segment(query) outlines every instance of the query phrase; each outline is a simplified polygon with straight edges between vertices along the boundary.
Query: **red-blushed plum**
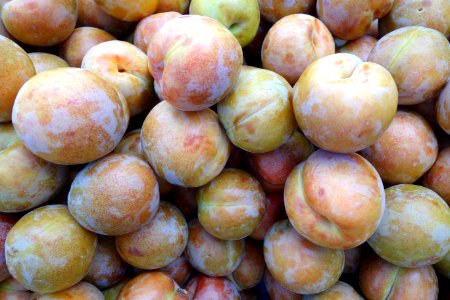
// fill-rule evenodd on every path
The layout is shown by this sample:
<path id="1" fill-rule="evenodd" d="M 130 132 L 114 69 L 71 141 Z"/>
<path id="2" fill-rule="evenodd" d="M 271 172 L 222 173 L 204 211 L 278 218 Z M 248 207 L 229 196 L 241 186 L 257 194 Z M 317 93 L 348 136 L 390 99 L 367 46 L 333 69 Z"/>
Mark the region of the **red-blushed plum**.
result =
<path id="1" fill-rule="evenodd" d="M 278 148 L 272 151 L 264 153 L 248 153 L 247 155 L 250 165 L 266 191 L 275 192 L 279 192 L 283 191 L 286 180 L 288 176 L 294 167 L 306 159 L 311 154 L 314 152 L 314 147 L 304 136 L 300 131 L 295 130 L 287 142 Z"/>
<path id="2" fill-rule="evenodd" d="M 266 209 L 265 194 L 261 185 L 253 176 L 246 172 L 238 169 L 227 169 L 206 185 L 198 189 L 196 197 L 198 206 L 198 215 L 199 221 L 207 232 L 217 238 L 225 240 L 237 240 L 242 239 L 250 235 L 261 221 Z"/>
<path id="3" fill-rule="evenodd" d="M 353 287 L 346 283 L 339 280 L 337 283 L 325 291 L 318 294 L 308 295 L 304 295 L 303 299 L 306 300 L 364 300 Z"/>
<path id="4" fill-rule="evenodd" d="M 293 292 L 287 289 L 283 286 L 271 275 L 270 271 L 266 269 L 264 276 L 264 283 L 269 295 L 272 300 L 301 300 L 303 299 L 302 295 Z"/>
<path id="5" fill-rule="evenodd" d="M 132 24 L 118 19 L 108 14 L 93 0 L 78 0 L 78 16 L 77 23 L 78 27 L 88 26 L 89 27 L 94 27 L 105 30 L 115 36 L 119 36 L 123 34 Z"/>
<path id="6" fill-rule="evenodd" d="M 260 20 L 260 12 L 257 0 L 191 0 L 189 11 L 190 15 L 201 15 L 210 17 L 217 20 L 229 29 L 238 40 L 242 47 L 247 46 L 252 41 L 256 34 Z"/>
<path id="7" fill-rule="evenodd" d="M 170 203 L 165 202 L 161 202 L 158 210 L 155 216 L 150 222 L 139 229 L 133 232 L 116 237 L 116 248 L 121 257 L 128 263 L 133 266 L 144 269 L 157 269 L 167 266 L 181 256 L 186 247 L 188 240 L 188 230 L 186 221 L 180 210 Z"/>
<path id="8" fill-rule="evenodd" d="M 2 281 L 6 279 L 10 276 L 9 272 L 7 268 L 5 254 L 5 243 L 7 235 L 14 224 L 17 222 L 18 218 L 17 216 L 10 214 L 2 214 L 4 213 L 0 214 L 0 281 Z"/>
<path id="9" fill-rule="evenodd" d="M 225 133 L 218 121 L 217 115 L 211 109 L 195 112 L 186 112 L 178 110 L 164 100 L 158 104 L 150 111 L 143 124 L 141 134 L 141 142 L 147 160 L 158 175 L 172 184 L 187 187 L 198 187 L 206 184 L 218 175 L 223 169 L 230 154 L 230 145 Z"/>
<path id="10" fill-rule="evenodd" d="M 318 59 L 307 68 L 297 82 L 294 88 L 293 104 L 295 116 L 299 126 L 307 138 L 315 145 L 325 150 L 342 153 L 349 153 L 361 150 L 376 142 L 386 129 L 394 118 L 398 102 L 398 94 L 396 84 L 390 73 L 383 67 L 374 63 L 364 62 L 353 54 L 340 53 Z"/>
<path id="11" fill-rule="evenodd" d="M 78 5 L 77 0 L 12 0 L 4 4 L 1 13 L 1 17 L 4 25 L 10 34 L 15 38 L 23 43 L 35 46 L 53 46 L 65 40 L 73 31 L 76 25 L 78 10 Z"/>
<path id="12" fill-rule="evenodd" d="M 240 291 L 252 288 L 256 286 L 262 279 L 264 274 L 265 266 L 263 251 L 263 246 L 261 242 L 249 239 L 245 239 L 245 248 L 242 260 L 237 269 L 230 275 L 228 277 L 236 286 Z"/>
<path id="13" fill-rule="evenodd" d="M 416 185 L 406 184 L 402 184 L 389 187 L 386 191 L 386 208 L 385 213 L 379 226 L 376 231 L 368 241 L 369 244 L 378 255 L 389 262 L 398 266 L 410 268 L 426 266 L 436 263 L 443 258 L 450 251 L 450 209 L 443 199 L 438 194 L 427 188 Z"/>
<path id="14" fill-rule="evenodd" d="M 365 297 L 370 300 L 381 299 L 403 300 L 404 299 L 437 299 L 438 295 L 438 280 L 435 272 L 431 266 L 416 268 L 403 268 L 389 263 L 376 255 L 372 253 L 363 261 L 359 277 L 359 285 Z"/>
<path id="15" fill-rule="evenodd" d="M 0 69 L 0 82 L 2 83 L 2 87 L 0 90 L 0 122 L 11 122 L 11 114 L 16 96 L 23 84 L 36 74 L 35 68 L 32 61 L 25 51 L 21 47 L 11 40 L 1 35 L 0 36 L 0 62 L 2 66 Z"/>
<path id="16" fill-rule="evenodd" d="M 150 106 L 153 94 L 153 84 L 148 69 L 148 60 L 146 54 L 132 44 L 124 41 L 115 41 L 104 42 L 93 47 L 87 52 L 82 61 L 81 67 L 93 72 L 103 78 L 112 85 L 124 96 L 127 101 L 131 116 L 134 116 L 142 112 Z"/>
<path id="17" fill-rule="evenodd" d="M 423 178 L 423 183 L 424 185 L 438 194 L 450 205 L 450 147 L 440 150 L 436 160 L 436 161 L 429 171 L 427 172 Z"/>
<path id="18" fill-rule="evenodd" d="M 319 293 L 329 288 L 337 282 L 342 272 L 344 265 L 344 250 L 325 248 L 312 243 L 297 233 L 288 220 L 276 222 L 267 233 L 264 240 L 264 254 L 266 265 L 273 277 L 289 290 L 296 293 L 307 294 Z"/>
<path id="19" fill-rule="evenodd" d="M 105 298 L 105 300 L 117 300 L 117 298 L 119 294 L 123 288 L 132 278 L 128 277 L 125 277 L 117 283 L 111 287 L 102 291 L 103 294 Z"/>
<path id="20" fill-rule="evenodd" d="M 146 157 L 142 148 L 140 139 L 141 129 L 137 129 L 127 133 L 122 140 L 117 146 L 113 152 L 120 153 L 125 153 L 134 155 L 146 161 Z M 173 188 L 173 186 L 165 180 L 158 176 L 157 177 L 158 185 L 159 187 L 160 195 L 164 195 L 170 192 Z"/>
<path id="21" fill-rule="evenodd" d="M 156 11 L 159 1 L 157 0 L 95 0 L 96 3 L 108 14 L 118 19 L 129 22 L 138 21 L 150 15 Z"/>
<path id="22" fill-rule="evenodd" d="M 357 56 L 363 61 L 367 61 L 369 55 L 371 51 L 375 45 L 377 41 L 377 39 L 373 37 L 368 35 L 365 35 L 355 40 L 349 42 L 340 48 L 339 48 L 337 52 L 341 53 L 345 53 L 352 54 Z"/>
<path id="23" fill-rule="evenodd" d="M 59 164 L 83 164 L 103 157 L 115 148 L 125 133 L 129 120 L 129 110 L 125 99 L 108 83 L 98 76 L 86 70 L 74 68 L 60 68 L 41 73 L 35 76 L 22 87 L 17 97 L 13 108 L 12 121 L 18 136 L 32 153 L 48 161 Z"/>
<path id="24" fill-rule="evenodd" d="M 158 7 L 156 11 L 157 13 L 170 12 L 177 12 L 181 14 L 184 14 L 188 13 L 189 8 L 190 0 L 159 0 L 159 2 Z"/>
<path id="25" fill-rule="evenodd" d="M 38 208 L 23 216 L 11 229 L 6 239 L 5 250 L 6 261 L 9 272 L 18 282 L 31 291 L 42 293 L 52 293 L 68 288 L 79 282 L 86 275 L 93 260 L 97 243 L 97 235 L 82 228 L 70 214 L 66 205 L 50 205 Z"/>
<path id="26" fill-rule="evenodd" d="M 443 88 L 450 74 L 450 47 L 449 43 L 443 34 L 435 30 L 419 26 L 411 26 L 398 29 L 386 35 L 378 41 L 372 50 L 369 56 L 368 61 L 379 64 L 386 68 L 392 75 L 398 87 L 399 99 L 399 104 L 404 105 L 408 105 L 417 104 L 426 100 L 434 95 Z"/>
<path id="27" fill-rule="evenodd" d="M 344 40 L 354 40 L 364 35 L 370 28 L 371 24 L 374 20 L 382 17 L 388 13 L 393 4 L 394 0 L 372 0 L 374 1 L 358 0 L 354 1 L 340 0 L 328 1 L 330 0 L 318 0 L 316 6 L 318 15 L 320 19 L 335 36 Z"/>
<path id="28" fill-rule="evenodd" d="M 149 70 L 155 80 L 155 84 L 162 98 L 179 109 L 187 111 L 197 111 L 210 107 L 223 99 L 232 88 L 238 77 L 243 60 L 242 49 L 238 41 L 226 27 L 214 19 L 207 17 L 195 15 L 186 15 L 171 19 L 153 36 L 148 45 Z"/>
<path id="29" fill-rule="evenodd" d="M 34 66 L 36 71 L 36 74 L 49 70 L 59 68 L 69 67 L 69 66 L 65 60 L 55 55 L 47 53 L 41 52 L 34 52 L 28 54 L 33 63 Z"/>
<path id="30" fill-rule="evenodd" d="M 95 162 L 88 164 L 76 177 L 72 184 L 68 197 L 68 205 L 71 213 L 80 224 L 87 229 L 100 234 L 109 235 L 121 235 L 135 231 L 151 221 L 157 212 L 160 200 L 159 190 L 156 178 L 152 170 L 145 161 L 133 155 L 127 154 L 111 154 Z"/>
<path id="31" fill-rule="evenodd" d="M 211 235 L 203 228 L 198 220 L 195 219 L 189 222 L 189 238 L 185 253 L 187 259 L 194 268 L 203 273 L 210 276 L 225 276 L 229 275 L 236 270 L 242 260 L 244 249 L 244 240 L 220 240 Z"/>
<path id="32" fill-rule="evenodd" d="M 169 11 L 164 13 L 159 13 L 151 15 L 141 20 L 137 25 L 134 33 L 134 37 L 133 41 L 134 45 L 141 49 L 146 54 L 148 49 L 148 44 L 150 40 L 161 27 L 168 21 L 172 19 L 181 15 L 179 12 Z"/>
<path id="33" fill-rule="evenodd" d="M 437 121 L 439 125 L 446 133 L 450 135 L 450 81 L 449 81 L 446 86 L 441 92 L 438 100 L 436 104 L 436 115 Z"/>
<path id="34" fill-rule="evenodd" d="M 174 261 L 165 267 L 158 270 L 167 274 L 176 282 L 181 286 L 184 286 L 191 274 L 193 270 L 192 266 L 190 264 L 186 258 L 184 254 L 183 254 Z"/>
<path id="35" fill-rule="evenodd" d="M 379 22 L 380 33 L 384 35 L 398 28 L 409 26 L 421 26 L 431 28 L 441 32 L 443 34 L 448 37 L 450 36 L 450 2 L 447 0 L 435 0 L 431 1 L 427 0 L 411 0 L 407 1 L 403 0 L 394 0 L 393 6 L 389 11 Z"/>
<path id="36" fill-rule="evenodd" d="M 361 245 L 353 248 L 346 249 L 344 250 L 345 258 L 345 263 L 343 273 L 346 274 L 353 274 L 357 272 L 359 270 L 361 261 L 361 257 L 363 253 L 365 243 Z"/>
<path id="37" fill-rule="evenodd" d="M 95 255 L 92 263 L 86 276 L 83 280 L 95 285 L 100 289 L 104 289 L 110 287 L 123 278 L 127 269 L 127 264 L 122 259 L 116 249 L 114 238 L 103 236 L 99 236 Z"/>
<path id="38" fill-rule="evenodd" d="M 335 46 L 333 38 L 330 32 L 320 20 L 309 15 L 303 14 L 295 14 L 284 17 L 273 25 L 268 32 L 264 40 L 261 53 L 262 63 L 264 68 L 275 72 L 284 77 L 291 85 L 295 84 L 298 79 L 305 69 L 313 62 L 319 58 L 335 53 Z"/>
<path id="39" fill-rule="evenodd" d="M 250 237 L 257 240 L 263 240 L 266 233 L 272 226 L 276 222 L 280 219 L 281 215 L 284 210 L 283 195 L 282 193 L 266 193 L 266 209 L 263 217 L 260 222 L 257 226 L 255 230 L 251 233 Z"/>
<path id="40" fill-rule="evenodd" d="M 169 300 L 187 300 L 188 298 L 186 291 L 180 289 L 177 283 L 166 274 L 158 271 L 151 272 L 143 273 L 134 278 L 125 285 L 117 297 L 117 300 L 158 300 L 162 299 Z"/>
<path id="41" fill-rule="evenodd" d="M 375 169 L 369 162 L 356 153 L 348 154 L 341 154 L 318 150 L 292 171 L 287 180 L 284 192 L 284 203 L 289 220 L 297 231 L 306 238 L 321 246 L 338 249 L 353 248 L 363 243 L 375 232 L 382 218 L 385 206 L 385 195 L 382 181 Z"/>
<path id="42" fill-rule="evenodd" d="M 221 277 L 211 277 L 200 274 L 196 276 L 191 279 L 186 287 L 187 292 L 190 299 L 201 300 L 237 300 L 241 299 L 239 292 L 236 287 L 232 282 L 225 278 Z"/>
<path id="43" fill-rule="evenodd" d="M 35 207 L 47 201 L 61 190 L 67 179 L 68 170 L 67 166 L 57 165 L 44 160 L 32 154 L 18 138 L 11 123 L 0 123 L 0 212 L 16 212 L 25 211 Z"/>
<path id="44" fill-rule="evenodd" d="M 438 145 L 436 137 L 432 129 L 423 117 L 416 113 L 405 111 L 398 111 L 394 119 L 382 136 L 372 145 L 360 152 L 377 170 L 384 182 L 392 184 L 403 183 L 412 183 L 419 179 L 424 173 L 430 169 L 436 160 L 438 153 Z"/>
<path id="45" fill-rule="evenodd" d="M 437 263 L 434 266 L 437 271 L 448 279 L 450 279 L 450 250 L 443 259 L 442 259 Z"/>
<path id="46" fill-rule="evenodd" d="M 274 150 L 286 143 L 293 133 L 297 126 L 292 107 L 292 89 L 288 82 L 281 76 L 271 71 L 248 66 L 242 66 L 238 79 L 230 93 L 217 105 L 217 109 L 219 120 L 225 129 L 228 137 L 234 145 L 246 151 L 254 153 L 263 153 Z"/>
<path id="47" fill-rule="evenodd" d="M 115 40 L 115 37 L 110 34 L 104 30 L 93 27 L 80 27 L 75 29 L 68 39 L 65 40 L 60 46 L 60 53 L 61 57 L 65 59 L 70 66 L 80 68 L 84 57 L 89 50 L 96 45 L 108 41 Z"/>
<path id="48" fill-rule="evenodd" d="M 57 292 L 47 294 L 35 293 L 31 296 L 29 300 L 56 300 L 75 299 L 104 300 L 104 297 L 102 293 L 98 288 L 91 284 L 83 281 L 67 289 Z"/>
<path id="49" fill-rule="evenodd" d="M 284 17 L 289 15 L 296 14 L 310 14 L 313 12 L 315 1 L 313 0 L 258 0 L 258 2 L 262 17 L 268 21 L 274 23 Z"/>
<path id="50" fill-rule="evenodd" d="M 30 300 L 31 294 L 31 292 L 29 291 L 24 287 L 17 281 L 12 277 L 9 277 L 1 282 L 0 283 L 0 299 L 9 300 Z"/>

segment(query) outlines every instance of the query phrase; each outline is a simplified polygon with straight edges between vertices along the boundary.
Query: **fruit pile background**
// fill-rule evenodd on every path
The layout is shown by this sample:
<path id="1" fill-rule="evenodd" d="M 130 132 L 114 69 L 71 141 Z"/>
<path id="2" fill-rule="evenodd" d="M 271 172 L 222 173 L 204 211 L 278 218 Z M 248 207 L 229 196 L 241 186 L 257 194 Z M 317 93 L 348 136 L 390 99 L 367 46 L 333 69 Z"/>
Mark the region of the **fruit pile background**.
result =
<path id="1" fill-rule="evenodd" d="M 370 299 L 450 299 L 450 0 L 8 0 L 0 0 L 0 299 L 105 299 L 110 300 L 213 299 Z"/>

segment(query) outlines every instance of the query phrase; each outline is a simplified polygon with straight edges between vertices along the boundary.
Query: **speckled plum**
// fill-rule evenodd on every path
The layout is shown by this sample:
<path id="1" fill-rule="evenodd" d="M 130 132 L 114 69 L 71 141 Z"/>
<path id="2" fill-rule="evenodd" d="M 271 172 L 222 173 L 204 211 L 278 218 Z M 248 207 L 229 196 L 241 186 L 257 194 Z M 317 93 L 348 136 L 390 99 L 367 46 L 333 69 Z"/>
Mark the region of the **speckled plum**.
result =
<path id="1" fill-rule="evenodd" d="M 0 82 L 2 82 L 2 87 L 0 90 L 0 122 L 7 122 L 11 121 L 11 114 L 16 96 L 23 84 L 36 74 L 35 68 L 32 61 L 25 51 L 21 47 L 11 40 L 1 35 L 0 36 L 0 47 L 1 51 L 0 56 L 0 62 L 2 66 L 0 69 Z"/>
<path id="2" fill-rule="evenodd" d="M 283 195 L 282 193 L 266 193 L 266 209 L 262 219 L 255 229 L 251 234 L 250 237 L 257 240 L 263 240 L 265 235 L 272 225 L 280 219 L 281 215 L 284 210 Z"/>
<path id="3" fill-rule="evenodd" d="M 198 111 L 209 107 L 217 103 L 224 98 L 232 88 L 238 77 L 240 68 L 243 62 L 243 56 L 242 49 L 238 41 L 228 29 L 219 22 L 211 18 L 197 15 L 183 15 L 170 20 L 153 36 L 148 45 L 149 70 L 155 80 L 155 84 L 163 98 L 178 109 L 188 111 Z"/>
<path id="4" fill-rule="evenodd" d="M 172 11 L 167 11 L 169 12 L 153 14 L 141 20 L 137 25 L 134 33 L 134 37 L 133 41 L 134 45 L 141 49 L 146 54 L 148 50 L 148 44 L 150 40 L 155 34 L 165 23 L 174 18 L 180 16 L 180 13 Z"/>
<path id="5" fill-rule="evenodd" d="M 117 146 L 113 152 L 120 153 L 125 153 L 134 155 L 146 161 L 146 157 L 142 148 L 140 137 L 141 133 L 141 129 L 137 129 L 127 133 L 122 140 Z M 173 185 L 172 185 L 164 179 L 157 175 L 158 186 L 159 186 L 160 195 L 164 195 L 168 193 L 173 190 Z"/>
<path id="6" fill-rule="evenodd" d="M 446 86 L 441 92 L 437 102 L 436 105 L 436 118 L 439 125 L 446 133 L 450 135 L 450 81 L 448 81 Z"/>
<path id="7" fill-rule="evenodd" d="M 180 289 L 177 283 L 170 278 L 167 274 L 156 271 L 140 274 L 134 278 L 125 285 L 117 297 L 117 300 L 158 300 L 162 299 L 171 300 L 187 300 L 188 298 L 186 292 Z"/>
<path id="8" fill-rule="evenodd" d="M 366 160 L 356 153 L 348 154 L 341 154 L 333 153 L 322 150 L 318 150 L 292 171 L 287 180 L 284 192 L 284 202 L 288 217 L 295 229 L 306 238 L 321 246 L 338 249 L 352 248 L 363 243 L 375 232 L 382 218 L 385 206 L 385 196 L 383 184 L 380 177 L 373 166 Z"/>
<path id="9" fill-rule="evenodd" d="M 367 61 L 369 55 L 371 51 L 375 45 L 377 41 L 377 39 L 373 37 L 368 35 L 365 35 L 355 40 L 349 42 L 340 48 L 339 48 L 337 52 L 341 53 L 345 53 L 352 54 L 357 56 L 363 61 Z"/>
<path id="10" fill-rule="evenodd" d="M 5 244 L 7 235 L 14 224 L 17 222 L 18 218 L 17 216 L 10 214 L 2 214 L 4 213 L 0 214 L 0 281 L 2 281 L 6 279 L 10 276 L 9 272 L 7 268 L 5 254 Z"/>
<path id="11" fill-rule="evenodd" d="M 261 53 L 263 68 L 276 72 L 285 78 L 291 85 L 295 84 L 298 79 L 305 69 L 314 61 L 319 58 L 335 53 L 335 45 L 331 34 L 322 22 L 318 19 L 309 15 L 303 14 L 294 14 L 285 17 L 275 23 L 268 32 L 264 40 Z"/>
<path id="12" fill-rule="evenodd" d="M 264 274 L 265 266 L 263 251 L 263 246 L 261 242 L 250 239 L 245 239 L 245 248 L 242 260 L 238 267 L 228 278 L 235 284 L 239 291 L 252 288 L 256 286 L 262 279 Z"/>
<path id="13" fill-rule="evenodd" d="M 81 67 L 90 71 L 98 75 L 117 88 L 127 101 L 131 116 L 135 116 L 150 107 L 153 94 L 153 85 L 148 68 L 148 60 L 146 54 L 132 44 L 124 41 L 113 40 L 115 41 L 107 41 L 94 46 L 87 52 L 82 61 Z"/>
<path id="14" fill-rule="evenodd" d="M 110 287 L 123 278 L 127 269 L 127 264 L 122 259 L 116 249 L 114 238 L 103 236 L 99 236 L 95 255 L 87 275 L 84 280 L 96 286 L 101 289 L 104 289 Z"/>
<path id="15" fill-rule="evenodd" d="M 365 297 L 370 300 L 383 299 L 401 300 L 404 299 L 437 299 L 438 295 L 438 280 L 435 272 L 431 266 L 427 266 L 418 268 L 403 268 L 389 263 L 376 255 L 372 253 L 363 261 L 359 277 L 359 285 Z"/>
<path id="16" fill-rule="evenodd" d="M 61 190 L 67 179 L 68 169 L 66 166 L 58 165 L 48 162 L 32 154 L 18 138 L 11 123 L 0 123 L 0 212 L 16 212 L 25 211 L 35 207 L 47 201 Z"/>
<path id="17" fill-rule="evenodd" d="M 198 275 L 191 279 L 186 287 L 188 293 L 189 299 L 204 300 L 218 299 L 223 300 L 237 300 L 241 299 L 239 292 L 236 287 L 232 282 L 225 278 L 221 277 L 211 277 L 203 275 Z"/>
<path id="18" fill-rule="evenodd" d="M 68 288 L 79 282 L 87 273 L 94 256 L 97 243 L 97 236 L 93 233 L 86 230 L 76 222 L 65 205 L 50 205 L 38 208 L 25 215 L 14 225 L 7 236 L 5 248 L 6 262 L 10 274 L 21 284 L 29 290 L 41 293 L 52 293 Z"/>
<path id="19" fill-rule="evenodd" d="M 230 274 L 237 269 L 242 259 L 244 248 L 244 240 L 220 240 L 211 235 L 203 228 L 198 220 L 195 219 L 189 222 L 189 238 L 185 253 L 187 259 L 194 268 L 203 273 L 210 276 L 225 276 Z"/>
<path id="20" fill-rule="evenodd" d="M 60 53 L 61 57 L 65 59 L 70 66 L 80 68 L 83 58 L 90 49 L 94 46 L 104 42 L 109 41 L 115 40 L 115 37 L 110 34 L 104 30 L 93 27 L 80 27 L 75 29 L 68 39 L 65 40 L 60 46 Z"/>
<path id="21" fill-rule="evenodd" d="M 374 0 L 370 1 L 360 0 L 355 1 L 339 0 L 318 0 L 316 5 L 317 13 L 321 21 L 324 22 L 333 35 L 343 40 L 354 40 L 364 35 L 370 28 L 371 24 L 374 20 L 382 17 L 388 13 L 393 4 L 394 0 Z"/>
<path id="22" fill-rule="evenodd" d="M 419 179 L 423 174 L 431 168 L 437 157 L 438 153 L 438 146 L 436 137 L 432 129 L 423 117 L 416 113 L 405 111 L 398 111 L 394 119 L 382 136 L 372 145 L 361 151 L 361 155 L 365 157 L 377 170 L 384 182 L 392 184 L 403 183 L 412 183 Z"/>
<path id="23" fill-rule="evenodd" d="M 184 286 L 187 281 L 189 278 L 193 270 L 192 266 L 190 264 L 186 258 L 184 254 L 183 254 L 174 261 L 165 267 L 158 270 L 167 274 L 176 282 L 181 286 Z"/>
<path id="24" fill-rule="evenodd" d="M 450 210 L 448 206 L 442 198 L 430 189 L 416 185 L 406 184 L 399 184 L 386 189 L 386 210 L 381 222 L 375 233 L 368 241 L 369 244 L 379 256 L 391 263 L 400 266 L 409 268 L 426 266 L 436 263 L 444 257 L 450 249 Z"/>
<path id="25" fill-rule="evenodd" d="M 419 26 L 411 26 L 398 29 L 386 35 L 378 41 L 372 50 L 369 56 L 368 61 L 377 63 L 386 68 L 392 75 L 398 87 L 399 100 L 399 104 L 404 105 L 408 105 L 417 104 L 426 100 L 438 92 L 445 85 L 447 80 L 450 75 L 450 45 L 444 35 L 436 30 Z"/>
<path id="26" fill-rule="evenodd" d="M 78 222 L 87 229 L 103 235 L 121 235 L 135 231 L 151 221 L 158 209 L 160 197 L 156 176 L 146 162 L 132 155 L 126 154 L 111 154 L 100 160 L 89 164 L 77 175 L 72 184 L 68 197 L 68 204 L 71 213 Z"/>
<path id="27" fill-rule="evenodd" d="M 1 13 L 2 20 L 8 32 L 18 40 L 26 44 L 37 46 L 53 46 L 65 40 L 73 31 L 76 25 L 78 10 L 78 5 L 77 0 L 12 0 L 4 4 Z"/>
<path id="28" fill-rule="evenodd" d="M 364 300 L 353 287 L 346 283 L 339 280 L 337 283 L 325 291 L 318 294 L 309 295 L 305 295 L 302 300 Z"/>
<path id="29" fill-rule="evenodd" d="M 289 290 L 296 293 L 309 294 L 321 292 L 329 288 L 337 282 L 342 272 L 344 265 L 344 251 L 335 249 L 325 248 L 312 243 L 297 233 L 288 220 L 285 220 L 275 223 L 265 236 L 264 243 L 264 255 L 266 264 L 273 277 Z"/>
<path id="30" fill-rule="evenodd" d="M 305 160 L 308 156 L 314 152 L 314 147 L 304 136 L 300 131 L 296 130 L 291 136 L 285 144 L 272 151 L 264 153 L 248 153 L 247 155 L 250 165 L 266 191 L 275 192 L 279 192 L 283 191 L 286 180 L 293 168 L 300 163 Z"/>
<path id="31" fill-rule="evenodd" d="M 79 299 L 100 300 L 104 300 L 104 296 L 100 290 L 90 283 L 81 281 L 77 284 L 67 289 L 61 291 L 48 294 L 35 293 L 31 296 L 29 300 L 52 300 Z"/>
<path id="32" fill-rule="evenodd" d="M 163 101 L 156 105 L 146 118 L 142 127 L 141 138 L 142 146 L 147 159 L 156 173 L 169 182 L 176 185 L 187 187 L 198 187 L 206 184 L 219 174 L 223 169 L 230 154 L 230 145 L 224 130 L 220 126 L 217 116 L 213 111 L 208 109 L 197 112 L 186 112 L 176 109 L 167 102 Z"/>
<path id="33" fill-rule="evenodd" d="M 294 88 L 293 104 L 295 116 L 299 126 L 307 138 L 315 145 L 325 150 L 342 153 L 349 153 L 361 150 L 374 143 L 388 127 L 395 115 L 398 103 L 398 93 L 394 79 L 386 69 L 375 63 L 364 62 L 356 56 L 351 54 L 341 53 L 328 56 L 317 60 L 308 67 L 297 82 Z"/>
<path id="34" fill-rule="evenodd" d="M 441 150 L 438 155 L 436 161 L 429 171 L 427 172 L 423 178 L 423 184 L 427 187 L 431 189 L 438 194 L 450 205 L 450 147 Z"/>
<path id="35" fill-rule="evenodd" d="M 124 21 L 131 22 L 138 21 L 150 15 L 156 11 L 159 1 L 157 0 L 95 0 L 96 3 L 108 14 L 116 18 Z"/>
<path id="36" fill-rule="evenodd" d="M 133 23 L 120 20 L 108 14 L 93 0 L 78 0 L 78 13 L 77 26 L 81 27 L 85 26 L 94 27 L 105 30 L 115 36 L 119 36 L 123 34 Z"/>
<path id="37" fill-rule="evenodd" d="M 12 119 L 16 132 L 27 148 L 36 155 L 48 161 L 59 164 L 80 164 L 89 162 L 104 156 L 113 150 L 120 141 L 124 134 L 128 125 L 129 117 L 129 110 L 125 99 L 111 86 L 104 80 L 89 71 L 75 68 L 60 68 L 40 73 L 25 83 L 18 94 L 13 108 Z"/>
<path id="38" fill-rule="evenodd" d="M 389 12 L 384 17 L 380 19 L 379 23 L 380 33 L 384 35 L 398 28 L 409 26 L 421 26 L 431 28 L 441 32 L 443 34 L 448 37 L 450 36 L 450 2 L 446 0 L 435 0 L 431 1 L 427 0 L 394 0 L 393 5 Z"/>
<path id="39" fill-rule="evenodd" d="M 187 224 L 180 210 L 170 203 L 165 202 L 161 202 L 158 211 L 152 221 L 139 229 L 133 232 L 116 237 L 116 246 L 119 253 L 126 262 L 133 266 L 144 269 L 156 269 L 164 267 L 176 260 L 182 254 L 186 247 L 188 240 L 188 231 Z"/>
<path id="40" fill-rule="evenodd" d="M 265 194 L 263 189 L 259 182 L 250 174 L 242 170 L 227 168 L 222 173 L 209 183 L 199 189 L 196 196 L 198 207 L 198 218 L 203 227 L 207 232 L 216 237 L 225 240 L 236 240 L 244 238 L 252 233 L 260 222 L 265 212 Z"/>
<path id="41" fill-rule="evenodd" d="M 272 300 L 301 300 L 303 299 L 302 295 L 293 292 L 287 289 L 283 286 L 271 275 L 270 271 L 266 269 L 264 276 L 264 283 L 269 295 Z"/>
<path id="42" fill-rule="evenodd" d="M 313 0 L 258 0 L 260 11 L 263 18 L 270 22 L 274 23 L 284 17 L 289 15 L 296 14 L 311 14 L 314 8 L 315 1 Z"/>
<path id="43" fill-rule="evenodd" d="M 56 55 L 43 52 L 34 52 L 28 54 L 33 63 L 34 66 L 36 71 L 36 74 L 49 70 L 59 68 L 69 67 L 68 63 L 63 59 Z"/>
<path id="44" fill-rule="evenodd" d="M 236 146 L 246 151 L 256 153 L 262 153 L 274 150 L 287 142 L 292 135 L 297 126 L 292 107 L 292 89 L 288 82 L 282 77 L 274 72 L 249 66 L 243 66 L 241 70 L 237 81 L 230 93 L 218 104 L 217 108 L 219 119 L 226 131 L 227 135 L 232 143 Z"/>

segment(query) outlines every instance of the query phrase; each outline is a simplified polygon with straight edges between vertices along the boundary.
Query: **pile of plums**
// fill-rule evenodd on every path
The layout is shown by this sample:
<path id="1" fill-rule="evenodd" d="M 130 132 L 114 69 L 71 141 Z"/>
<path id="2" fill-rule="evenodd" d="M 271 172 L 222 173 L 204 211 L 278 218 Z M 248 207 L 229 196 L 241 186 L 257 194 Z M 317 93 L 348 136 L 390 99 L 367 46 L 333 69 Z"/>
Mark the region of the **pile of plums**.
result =
<path id="1" fill-rule="evenodd" d="M 71 0 L 0 0 L 0 299 L 214 300 L 231 299 L 433 300 L 450 298 L 450 0 Z"/>

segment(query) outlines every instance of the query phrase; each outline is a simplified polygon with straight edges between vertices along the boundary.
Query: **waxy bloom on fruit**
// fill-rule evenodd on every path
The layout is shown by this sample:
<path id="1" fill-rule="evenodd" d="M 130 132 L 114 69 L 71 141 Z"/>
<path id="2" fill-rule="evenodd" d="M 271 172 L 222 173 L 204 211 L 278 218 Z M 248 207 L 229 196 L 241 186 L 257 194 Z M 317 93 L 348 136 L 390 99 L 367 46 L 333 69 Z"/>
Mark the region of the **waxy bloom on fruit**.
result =
<path id="1" fill-rule="evenodd" d="M 162 98 L 180 110 L 191 111 L 198 111 L 209 107 L 217 103 L 224 98 L 231 89 L 236 81 L 243 61 L 242 49 L 238 41 L 228 29 L 219 22 L 208 17 L 193 15 L 184 15 L 170 20 L 153 36 L 148 46 L 149 70 L 155 80 L 155 84 Z"/>

